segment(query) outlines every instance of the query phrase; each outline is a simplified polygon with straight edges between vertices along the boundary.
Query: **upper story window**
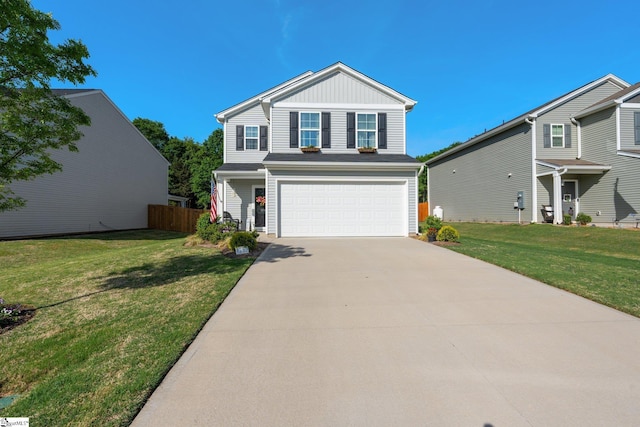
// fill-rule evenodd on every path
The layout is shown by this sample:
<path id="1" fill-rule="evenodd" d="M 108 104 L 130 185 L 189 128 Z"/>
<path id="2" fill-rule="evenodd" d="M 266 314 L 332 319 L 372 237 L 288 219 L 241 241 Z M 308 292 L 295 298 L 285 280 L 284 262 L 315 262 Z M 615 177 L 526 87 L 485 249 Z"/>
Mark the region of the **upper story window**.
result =
<path id="1" fill-rule="evenodd" d="M 368 114 L 358 113 L 356 121 L 357 123 L 357 148 L 365 147 L 369 147 L 376 148 L 376 131 L 377 127 L 376 122 L 376 114 Z"/>
<path id="2" fill-rule="evenodd" d="M 245 126 L 245 150 L 257 150 L 258 148 L 259 130 L 259 126 Z"/>
<path id="3" fill-rule="evenodd" d="M 314 112 L 300 112 L 300 147 L 320 147 L 320 113 Z"/>
<path id="4" fill-rule="evenodd" d="M 562 148 L 565 146 L 564 135 L 564 124 L 551 124 L 551 146 L 555 148 Z"/>

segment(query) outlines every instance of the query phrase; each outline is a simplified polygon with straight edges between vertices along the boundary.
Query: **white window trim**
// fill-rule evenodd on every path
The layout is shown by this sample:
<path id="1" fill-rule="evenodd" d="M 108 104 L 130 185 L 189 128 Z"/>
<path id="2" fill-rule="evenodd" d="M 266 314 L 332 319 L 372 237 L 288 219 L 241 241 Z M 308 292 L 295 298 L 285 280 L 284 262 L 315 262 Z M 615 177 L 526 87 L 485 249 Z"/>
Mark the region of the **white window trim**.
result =
<path id="1" fill-rule="evenodd" d="M 260 138 L 260 126 L 256 125 L 245 125 L 244 132 L 244 146 L 245 150 L 249 150 L 253 151 L 254 150 L 259 150 Z M 247 137 L 247 129 L 250 128 L 256 128 L 257 130 L 257 137 L 255 138 L 252 137 L 250 138 Z M 247 143 L 247 139 L 256 139 L 256 148 L 248 148 Z"/>
<path id="2" fill-rule="evenodd" d="M 303 145 L 303 141 L 302 134 L 303 131 L 316 131 L 317 129 L 318 135 L 318 144 L 315 146 L 319 148 L 322 146 L 322 113 L 317 111 L 300 111 L 298 116 L 299 128 L 299 147 L 312 147 Z M 318 129 L 312 128 L 302 128 L 302 114 L 318 114 Z"/>
<path id="3" fill-rule="evenodd" d="M 552 123 L 550 125 L 550 138 L 551 148 L 565 148 L 565 131 L 564 124 Z M 561 135 L 560 135 L 562 139 L 562 145 L 560 146 L 555 146 L 554 143 L 554 137 L 553 130 L 554 126 L 560 126 L 562 129 Z"/>
<path id="4" fill-rule="evenodd" d="M 356 149 L 363 148 L 358 145 L 359 141 L 358 136 L 358 132 L 371 132 L 371 130 L 358 130 L 358 115 L 373 115 L 375 119 L 375 123 L 373 133 L 374 131 L 374 147 L 372 147 L 377 149 L 378 145 L 378 114 L 375 112 L 356 112 L 355 121 L 355 128 L 356 132 L 355 136 L 356 142 Z"/>

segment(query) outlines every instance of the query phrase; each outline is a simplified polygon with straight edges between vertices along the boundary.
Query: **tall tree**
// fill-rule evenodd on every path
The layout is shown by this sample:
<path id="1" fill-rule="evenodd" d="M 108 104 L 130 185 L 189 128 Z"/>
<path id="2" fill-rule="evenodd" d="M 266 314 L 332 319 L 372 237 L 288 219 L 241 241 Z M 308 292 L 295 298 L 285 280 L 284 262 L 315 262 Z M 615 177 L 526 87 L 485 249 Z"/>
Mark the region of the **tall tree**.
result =
<path id="1" fill-rule="evenodd" d="M 426 167 L 419 179 L 419 188 L 418 192 L 419 194 L 420 202 L 426 202 L 428 199 L 428 178 Z M 450 145 L 446 147 L 428 154 L 415 157 L 419 162 L 423 163 L 453 148 L 463 143 L 461 142 L 455 142 Z"/>
<path id="2" fill-rule="evenodd" d="M 49 30 L 58 30 L 60 25 L 52 16 L 33 8 L 28 0 L 1 0 L 2 10 L 0 14 L 0 212 L 25 206 L 26 201 L 13 193 L 8 185 L 15 181 L 29 180 L 43 174 L 62 170 L 62 165 L 51 159 L 50 150 L 66 148 L 71 151 L 78 151 L 75 143 L 82 135 L 78 126 L 90 124 L 90 118 L 79 108 L 72 106 L 68 99 L 54 95 L 49 86 L 51 79 L 76 84 L 83 84 L 87 76 L 96 76 L 94 69 L 83 61 L 90 56 L 88 50 L 80 41 L 68 40 L 56 46 L 50 42 L 47 34 Z"/>
<path id="3" fill-rule="evenodd" d="M 213 131 L 202 144 L 196 158 L 194 159 L 192 173 L 192 190 L 195 195 L 197 208 L 208 208 L 210 201 L 210 182 L 212 171 L 221 166 L 223 162 L 223 140 L 224 136 L 222 128 L 218 128 Z"/>
<path id="4" fill-rule="evenodd" d="M 163 147 L 168 141 L 170 137 L 163 123 L 145 118 L 137 117 L 132 122 L 135 127 L 152 143 L 157 150 L 161 152 L 163 151 Z"/>

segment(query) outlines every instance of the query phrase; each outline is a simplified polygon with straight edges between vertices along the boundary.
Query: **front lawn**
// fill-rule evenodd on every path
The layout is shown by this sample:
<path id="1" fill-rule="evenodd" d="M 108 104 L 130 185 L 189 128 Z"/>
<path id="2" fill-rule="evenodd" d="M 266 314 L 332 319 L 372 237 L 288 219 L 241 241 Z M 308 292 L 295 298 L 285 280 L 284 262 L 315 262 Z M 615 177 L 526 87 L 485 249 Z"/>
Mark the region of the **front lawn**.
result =
<path id="1" fill-rule="evenodd" d="M 0 411 L 1 417 L 29 417 L 33 425 L 128 425 L 148 397 L 250 265 L 254 258 L 229 259 L 213 248 L 183 246 L 185 234 L 149 230 L 67 238 L 0 242 L 0 296 L 8 303 L 21 303 L 37 307 L 35 316 L 28 322 L 0 335 L 0 398 L 12 395 L 20 396 L 12 405 Z"/>
<path id="2" fill-rule="evenodd" d="M 546 224 L 521 225 L 509 225 L 474 223 L 451 223 L 461 234 L 460 245 L 447 247 L 452 250 L 483 260 L 636 316 L 640 316 L 640 231 L 589 227 L 576 227 L 554 226 Z"/>

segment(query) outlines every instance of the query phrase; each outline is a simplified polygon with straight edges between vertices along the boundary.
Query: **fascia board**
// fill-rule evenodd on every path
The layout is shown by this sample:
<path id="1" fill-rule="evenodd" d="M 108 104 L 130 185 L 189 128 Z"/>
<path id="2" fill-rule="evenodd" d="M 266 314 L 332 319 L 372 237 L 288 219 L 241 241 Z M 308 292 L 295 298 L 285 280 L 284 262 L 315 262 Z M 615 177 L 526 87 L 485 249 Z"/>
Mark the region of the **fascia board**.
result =
<path id="1" fill-rule="evenodd" d="M 308 162 L 295 162 L 290 161 L 286 162 L 263 162 L 267 169 L 274 170 L 374 170 L 378 171 L 387 170 L 418 170 L 422 165 L 422 163 L 381 163 L 373 162 L 369 163 L 351 162 L 316 162 L 312 163 Z"/>
<path id="2" fill-rule="evenodd" d="M 214 174 L 216 177 L 220 177 L 226 179 L 244 179 L 255 178 L 259 179 L 264 178 L 265 168 L 254 171 L 215 171 Z"/>

